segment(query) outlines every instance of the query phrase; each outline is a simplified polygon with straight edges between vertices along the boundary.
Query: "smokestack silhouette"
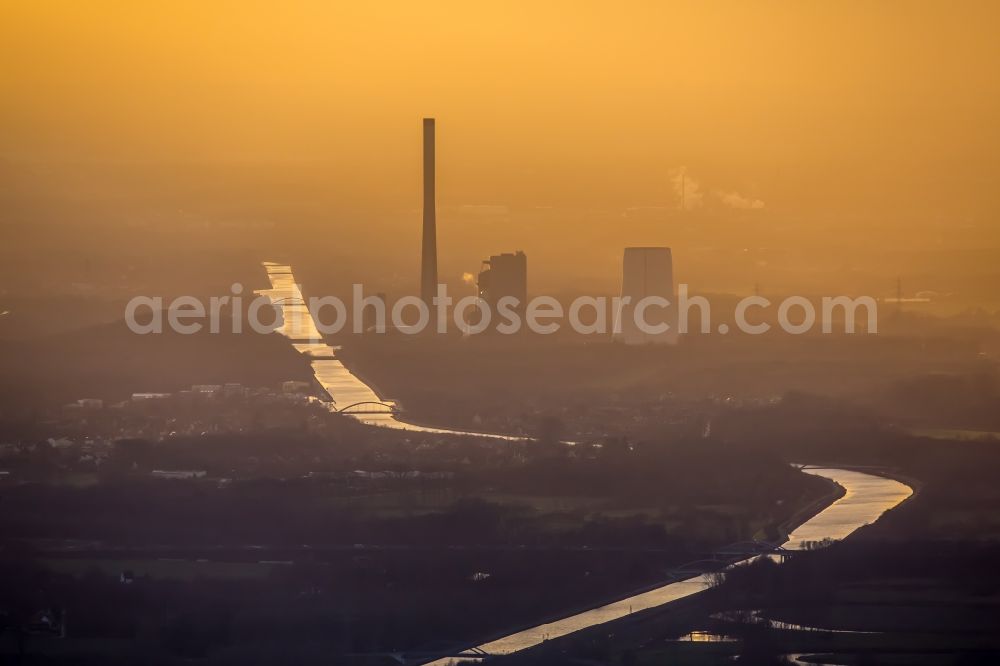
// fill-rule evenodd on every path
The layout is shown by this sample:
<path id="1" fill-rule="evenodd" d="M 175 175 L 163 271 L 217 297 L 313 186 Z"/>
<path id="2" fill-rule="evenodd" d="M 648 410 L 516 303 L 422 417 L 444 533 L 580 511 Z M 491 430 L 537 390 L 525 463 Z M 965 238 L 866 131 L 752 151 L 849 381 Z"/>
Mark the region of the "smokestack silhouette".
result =
<path id="1" fill-rule="evenodd" d="M 431 118 L 423 118 L 423 224 L 421 274 L 421 298 L 430 307 L 437 288 L 436 213 L 435 190 L 435 120 Z"/>

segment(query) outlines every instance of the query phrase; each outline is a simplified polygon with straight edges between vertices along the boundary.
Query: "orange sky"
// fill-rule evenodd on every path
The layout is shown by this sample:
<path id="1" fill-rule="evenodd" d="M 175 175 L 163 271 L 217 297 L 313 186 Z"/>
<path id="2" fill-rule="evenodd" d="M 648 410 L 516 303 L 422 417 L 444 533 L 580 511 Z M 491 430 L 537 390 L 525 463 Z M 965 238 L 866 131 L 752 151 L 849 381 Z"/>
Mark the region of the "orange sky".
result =
<path id="1" fill-rule="evenodd" d="M 419 118 L 438 117 L 442 244 L 448 244 L 447 226 L 506 214 L 535 235 L 529 240 L 469 231 L 470 246 L 448 248 L 473 256 L 525 246 L 558 262 L 554 246 L 606 214 L 621 234 L 588 239 L 610 245 L 609 256 L 631 242 L 674 244 L 678 234 L 694 245 L 712 245 L 717 237 L 669 233 L 679 202 L 675 185 L 684 166 L 692 218 L 722 220 L 720 230 L 749 223 L 774 231 L 790 225 L 808 242 L 812 224 L 839 224 L 858 242 L 882 229 L 889 238 L 901 228 L 933 244 L 941 229 L 958 228 L 974 243 L 997 243 L 1000 159 L 999 3 L 894 2 L 376 2 L 288 1 L 53 2 L 7 0 L 0 9 L 1 156 L 9 162 L 263 164 L 281 182 L 284 166 L 315 166 L 328 209 L 396 211 L 386 228 L 403 230 L 406 213 L 419 205 Z M 476 262 L 443 257 L 444 267 L 458 275 Z M 547 208 L 588 211 L 544 217 Z"/>

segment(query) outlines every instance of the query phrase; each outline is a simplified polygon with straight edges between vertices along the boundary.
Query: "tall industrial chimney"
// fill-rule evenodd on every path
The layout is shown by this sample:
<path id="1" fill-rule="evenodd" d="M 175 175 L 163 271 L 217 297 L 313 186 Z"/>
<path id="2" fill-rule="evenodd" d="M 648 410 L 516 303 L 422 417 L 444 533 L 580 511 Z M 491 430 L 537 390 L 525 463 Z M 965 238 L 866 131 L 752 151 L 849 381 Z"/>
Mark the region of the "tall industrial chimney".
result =
<path id="1" fill-rule="evenodd" d="M 437 289 L 436 212 L 435 191 L 435 120 L 431 118 L 423 118 L 423 222 L 420 297 L 430 308 Z"/>

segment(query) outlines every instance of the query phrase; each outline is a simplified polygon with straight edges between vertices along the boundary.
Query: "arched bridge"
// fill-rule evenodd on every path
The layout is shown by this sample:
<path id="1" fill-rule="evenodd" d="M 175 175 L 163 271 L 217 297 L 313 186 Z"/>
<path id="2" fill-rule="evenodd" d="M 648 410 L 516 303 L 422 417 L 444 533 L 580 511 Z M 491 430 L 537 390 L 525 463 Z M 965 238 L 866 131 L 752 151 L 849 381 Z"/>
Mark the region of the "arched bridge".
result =
<path id="1" fill-rule="evenodd" d="M 399 408 L 394 404 L 375 401 L 360 401 L 334 410 L 339 413 L 356 415 L 357 414 L 395 414 L 399 413 Z M 381 409 L 376 408 L 381 407 Z"/>

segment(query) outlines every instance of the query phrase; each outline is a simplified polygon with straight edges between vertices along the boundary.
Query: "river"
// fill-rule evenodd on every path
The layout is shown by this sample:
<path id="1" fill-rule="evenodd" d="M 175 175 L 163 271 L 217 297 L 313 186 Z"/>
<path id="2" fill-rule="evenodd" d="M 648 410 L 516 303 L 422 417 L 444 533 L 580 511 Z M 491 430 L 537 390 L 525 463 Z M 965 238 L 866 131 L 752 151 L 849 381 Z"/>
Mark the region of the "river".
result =
<path id="1" fill-rule="evenodd" d="M 329 396 L 331 409 L 338 410 L 358 404 L 357 410 L 365 413 L 352 414 L 345 412 L 357 420 L 370 425 L 439 434 L 485 437 L 515 441 L 523 440 L 523 437 L 447 429 L 424 426 L 404 421 L 393 410 L 395 405 L 391 400 L 383 399 L 367 384 L 346 368 L 337 356 L 338 348 L 324 343 L 289 265 L 263 262 L 271 288 L 254 292 L 265 296 L 282 311 L 283 323 L 278 332 L 290 340 L 294 348 L 309 359 L 316 380 Z"/>
<path id="2" fill-rule="evenodd" d="M 309 357 L 317 381 L 330 396 L 331 408 L 338 409 L 359 403 L 383 404 L 380 413 L 351 415 L 356 419 L 372 425 L 435 433 L 479 436 L 513 440 L 522 438 L 426 427 L 404 422 L 392 411 L 391 404 L 381 399 L 374 390 L 346 368 L 336 356 L 337 348 L 324 344 L 305 303 L 289 266 L 267 262 L 264 266 L 272 288 L 258 291 L 283 309 L 284 321 L 280 333 L 288 338 L 299 352 Z M 841 486 L 845 492 L 841 497 L 793 530 L 782 547 L 787 550 L 800 550 L 818 542 L 841 540 L 860 528 L 875 521 L 884 513 L 907 499 L 913 492 L 910 487 L 896 480 L 854 470 L 802 466 L 803 472 L 823 477 Z M 511 633 L 469 649 L 491 655 L 507 654 L 532 647 L 549 640 L 688 597 L 708 589 L 712 583 L 713 575 L 703 574 L 670 583 L 576 614 Z M 426 666 L 443 666 L 460 661 L 475 661 L 475 658 L 449 657 L 432 662 Z M 748 558 L 732 566 L 748 562 L 755 558 Z"/>
<path id="3" fill-rule="evenodd" d="M 824 468 L 803 467 L 804 472 L 827 478 L 845 489 L 844 495 L 794 530 L 783 545 L 785 550 L 796 550 L 808 547 L 810 543 L 842 539 L 861 527 L 873 522 L 885 512 L 901 503 L 913 493 L 910 487 L 892 479 L 851 470 Z M 650 609 L 682 599 L 706 590 L 711 586 L 713 575 L 703 574 L 685 580 L 674 582 L 574 615 L 519 631 L 479 645 L 472 649 L 489 654 L 507 654 L 536 646 L 544 641 L 560 637 L 587 628 L 622 618 L 632 613 Z M 427 666 L 444 666 L 458 660 L 449 657 L 432 662 Z M 733 565 L 744 564 L 755 558 L 748 558 Z"/>

